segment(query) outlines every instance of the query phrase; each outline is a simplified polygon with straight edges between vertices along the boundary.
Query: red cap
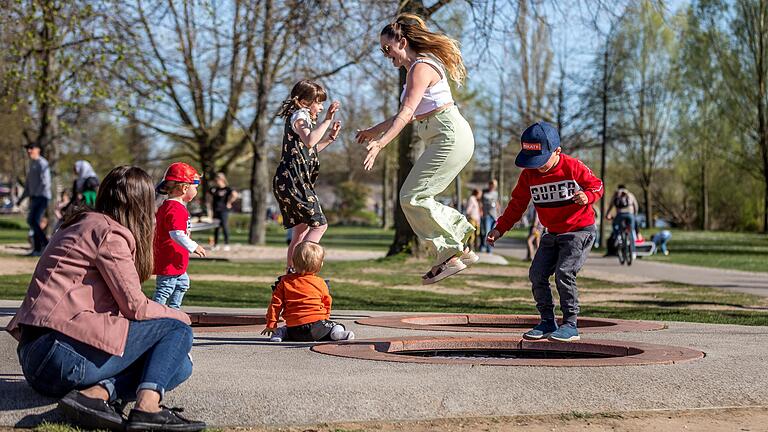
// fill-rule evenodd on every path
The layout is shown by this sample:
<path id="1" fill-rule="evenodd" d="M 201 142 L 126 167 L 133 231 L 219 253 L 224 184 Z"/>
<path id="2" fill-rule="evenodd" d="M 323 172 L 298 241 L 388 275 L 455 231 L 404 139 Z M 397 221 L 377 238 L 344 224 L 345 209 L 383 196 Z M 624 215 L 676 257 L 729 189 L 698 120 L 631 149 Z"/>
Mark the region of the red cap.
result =
<path id="1" fill-rule="evenodd" d="M 166 171 L 164 177 L 164 181 L 174 181 L 184 183 L 193 183 L 201 177 L 194 168 L 187 163 L 179 162 L 175 162 L 170 165 Z"/>

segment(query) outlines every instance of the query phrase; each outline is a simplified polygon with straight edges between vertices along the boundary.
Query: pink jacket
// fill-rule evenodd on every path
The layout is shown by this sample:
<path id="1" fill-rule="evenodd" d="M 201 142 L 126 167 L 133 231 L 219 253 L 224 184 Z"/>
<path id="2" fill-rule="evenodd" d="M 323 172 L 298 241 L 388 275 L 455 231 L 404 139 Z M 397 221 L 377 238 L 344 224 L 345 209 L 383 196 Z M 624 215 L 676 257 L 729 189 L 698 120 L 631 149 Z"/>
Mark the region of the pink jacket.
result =
<path id="1" fill-rule="evenodd" d="M 7 327 L 7 331 L 16 338 L 20 338 L 19 324 L 50 328 L 113 355 L 123 356 L 130 321 L 163 318 L 172 318 L 190 324 L 189 317 L 184 313 L 152 301 L 143 294 L 139 277 L 134 265 L 135 239 L 129 230 L 109 217 L 100 213 L 88 212 L 73 224 L 57 232 L 45 250 L 37 265 L 22 305 Z"/>

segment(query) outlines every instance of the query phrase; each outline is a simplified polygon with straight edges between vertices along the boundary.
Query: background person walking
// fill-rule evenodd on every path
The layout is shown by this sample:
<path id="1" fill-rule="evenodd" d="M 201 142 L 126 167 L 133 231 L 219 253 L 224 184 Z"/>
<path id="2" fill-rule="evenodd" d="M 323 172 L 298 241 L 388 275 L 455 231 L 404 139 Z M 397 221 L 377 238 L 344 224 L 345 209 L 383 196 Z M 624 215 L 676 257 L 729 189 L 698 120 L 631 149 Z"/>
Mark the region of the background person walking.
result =
<path id="1" fill-rule="evenodd" d="M 488 184 L 488 188 L 483 191 L 481 200 L 483 212 L 481 227 L 481 241 L 480 250 L 490 253 L 492 252 L 493 246 L 486 241 L 486 236 L 493 228 L 499 215 L 499 197 L 497 189 L 498 184 L 496 179 L 492 179 Z"/>
<path id="2" fill-rule="evenodd" d="M 219 237 L 219 232 L 222 231 L 225 246 L 224 247 L 225 252 L 229 250 L 229 234 L 228 221 L 232 206 L 239 194 L 230 187 L 224 173 L 220 172 L 216 176 L 214 180 L 214 187 L 210 188 L 211 204 L 213 212 L 213 218 L 219 220 L 219 225 L 215 228 L 214 235 L 214 250 L 218 249 Z"/>
<path id="3" fill-rule="evenodd" d="M 48 162 L 41 154 L 41 148 L 35 143 L 25 146 L 30 163 L 25 183 L 24 192 L 17 202 L 18 206 L 28 196 L 30 201 L 28 212 L 27 222 L 33 233 L 33 250 L 27 255 L 34 256 L 41 256 L 43 249 L 48 245 L 48 238 L 44 230 L 41 226 L 41 221 L 47 208 L 49 201 L 52 197 L 51 192 L 51 179 L 50 168 Z"/>

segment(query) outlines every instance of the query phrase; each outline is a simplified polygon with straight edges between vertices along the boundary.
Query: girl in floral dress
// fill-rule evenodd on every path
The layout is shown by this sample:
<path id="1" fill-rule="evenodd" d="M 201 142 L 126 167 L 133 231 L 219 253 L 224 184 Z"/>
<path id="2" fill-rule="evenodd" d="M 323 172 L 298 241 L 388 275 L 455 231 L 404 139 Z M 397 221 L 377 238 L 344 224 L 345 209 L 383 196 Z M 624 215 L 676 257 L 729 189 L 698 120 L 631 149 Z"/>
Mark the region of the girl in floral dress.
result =
<path id="1" fill-rule="evenodd" d="M 319 242 L 327 228 L 327 221 L 314 188 L 319 172 L 319 160 L 317 154 L 333 142 L 338 136 L 341 125 L 339 121 L 334 121 L 334 117 L 340 106 L 338 101 L 332 102 L 321 123 L 316 124 L 319 113 L 323 111 L 323 102 L 328 98 L 325 90 L 318 84 L 309 80 L 302 80 L 293 87 L 289 99 L 285 100 L 278 115 L 285 119 L 281 158 L 273 180 L 273 192 L 282 215 L 283 224 L 286 229 L 293 228 L 292 238 L 288 248 L 286 273 L 293 273 L 293 251 L 298 244 L 304 241 Z"/>

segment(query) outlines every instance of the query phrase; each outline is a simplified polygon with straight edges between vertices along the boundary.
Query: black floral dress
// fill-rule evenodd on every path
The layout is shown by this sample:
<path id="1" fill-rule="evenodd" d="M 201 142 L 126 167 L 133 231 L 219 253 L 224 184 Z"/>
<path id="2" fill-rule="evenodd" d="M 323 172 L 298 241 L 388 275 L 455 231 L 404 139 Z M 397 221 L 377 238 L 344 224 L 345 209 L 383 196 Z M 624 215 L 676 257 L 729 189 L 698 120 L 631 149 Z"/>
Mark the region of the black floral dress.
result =
<path id="1" fill-rule="evenodd" d="M 300 224 L 306 224 L 311 227 L 315 227 L 327 224 L 327 220 L 323 213 L 314 187 L 319 171 L 319 160 L 315 149 L 307 147 L 301 140 L 298 134 L 293 129 L 291 124 L 300 118 L 304 118 L 309 125 L 311 122 L 308 110 L 302 109 L 285 119 L 281 158 L 273 180 L 273 192 L 282 215 L 284 228 L 290 228 Z"/>

